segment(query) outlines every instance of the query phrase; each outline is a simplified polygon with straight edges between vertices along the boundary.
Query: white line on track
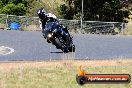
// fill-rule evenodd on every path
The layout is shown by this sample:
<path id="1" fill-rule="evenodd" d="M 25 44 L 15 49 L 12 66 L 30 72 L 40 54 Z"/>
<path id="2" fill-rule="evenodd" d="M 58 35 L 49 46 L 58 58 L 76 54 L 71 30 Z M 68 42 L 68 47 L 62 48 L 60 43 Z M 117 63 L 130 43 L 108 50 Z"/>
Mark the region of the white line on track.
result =
<path id="1" fill-rule="evenodd" d="M 13 53 L 15 50 L 13 48 L 2 46 L 0 46 L 0 56 L 7 55 Z"/>

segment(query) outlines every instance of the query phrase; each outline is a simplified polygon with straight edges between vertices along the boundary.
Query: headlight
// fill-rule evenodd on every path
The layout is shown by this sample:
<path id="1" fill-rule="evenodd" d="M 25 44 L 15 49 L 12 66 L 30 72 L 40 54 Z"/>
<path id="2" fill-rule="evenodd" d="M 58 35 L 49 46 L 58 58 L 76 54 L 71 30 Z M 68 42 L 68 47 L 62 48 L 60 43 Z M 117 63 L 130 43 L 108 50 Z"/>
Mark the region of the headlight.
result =
<path id="1" fill-rule="evenodd" d="M 50 34 L 49 32 L 48 37 L 51 38 L 52 36 L 51 32 Z"/>

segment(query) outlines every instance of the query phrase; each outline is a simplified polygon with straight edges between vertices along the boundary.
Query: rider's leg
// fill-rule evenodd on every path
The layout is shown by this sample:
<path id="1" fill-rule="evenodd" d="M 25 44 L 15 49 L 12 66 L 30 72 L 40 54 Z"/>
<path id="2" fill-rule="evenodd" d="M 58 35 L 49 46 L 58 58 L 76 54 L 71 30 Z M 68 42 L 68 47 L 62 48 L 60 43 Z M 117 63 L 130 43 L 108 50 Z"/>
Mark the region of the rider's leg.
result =
<path id="1" fill-rule="evenodd" d="M 63 37 L 61 38 L 65 40 L 64 41 L 68 44 L 69 40 L 69 34 L 65 32 L 61 27 L 59 30 L 59 34 Z"/>
<path id="2" fill-rule="evenodd" d="M 69 33 L 67 29 L 67 27 L 63 27 L 63 29 L 66 33 L 70 34 Z"/>
<path id="3" fill-rule="evenodd" d="M 67 27 L 66 27 L 61 24 L 61 25 L 58 26 L 61 28 L 62 28 L 64 32 L 69 33 L 67 29 Z"/>
<path id="4" fill-rule="evenodd" d="M 64 33 L 64 36 L 70 38 L 67 40 L 72 41 L 72 38 L 70 37 L 70 33 L 68 32 L 67 27 L 66 27 L 62 25 L 60 25 L 60 27 Z M 65 36 L 65 34 L 66 34 L 66 35 Z"/>
<path id="5" fill-rule="evenodd" d="M 42 29 L 42 33 L 44 38 L 46 39 L 45 30 L 46 29 Z"/>
<path id="6" fill-rule="evenodd" d="M 46 22 L 44 21 L 40 21 L 42 22 L 41 27 L 42 25 L 42 33 L 45 39 L 46 39 L 45 32 L 45 28 Z"/>

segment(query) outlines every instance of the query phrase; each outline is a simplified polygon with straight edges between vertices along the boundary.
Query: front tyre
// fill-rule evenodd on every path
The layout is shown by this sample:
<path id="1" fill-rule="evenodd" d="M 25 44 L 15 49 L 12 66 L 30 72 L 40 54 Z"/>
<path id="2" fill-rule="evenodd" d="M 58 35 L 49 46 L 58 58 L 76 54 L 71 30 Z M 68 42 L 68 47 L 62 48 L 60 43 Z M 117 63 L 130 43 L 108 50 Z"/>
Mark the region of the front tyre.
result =
<path id="1" fill-rule="evenodd" d="M 62 51 L 65 53 L 68 53 L 68 48 L 67 47 L 63 47 Z"/>
<path id="2" fill-rule="evenodd" d="M 48 38 L 47 41 L 48 43 L 52 43 L 51 42 Z"/>

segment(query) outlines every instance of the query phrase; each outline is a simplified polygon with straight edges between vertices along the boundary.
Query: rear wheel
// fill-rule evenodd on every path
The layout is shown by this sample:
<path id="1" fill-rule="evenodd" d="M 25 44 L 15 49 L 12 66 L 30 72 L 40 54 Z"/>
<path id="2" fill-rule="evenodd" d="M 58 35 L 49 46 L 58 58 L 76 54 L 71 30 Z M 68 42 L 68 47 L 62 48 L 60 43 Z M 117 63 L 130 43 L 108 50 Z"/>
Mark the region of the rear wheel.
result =
<path id="1" fill-rule="evenodd" d="M 69 52 L 75 52 L 75 45 L 73 45 L 69 47 Z"/>

